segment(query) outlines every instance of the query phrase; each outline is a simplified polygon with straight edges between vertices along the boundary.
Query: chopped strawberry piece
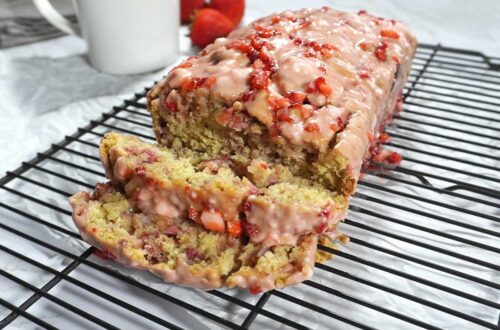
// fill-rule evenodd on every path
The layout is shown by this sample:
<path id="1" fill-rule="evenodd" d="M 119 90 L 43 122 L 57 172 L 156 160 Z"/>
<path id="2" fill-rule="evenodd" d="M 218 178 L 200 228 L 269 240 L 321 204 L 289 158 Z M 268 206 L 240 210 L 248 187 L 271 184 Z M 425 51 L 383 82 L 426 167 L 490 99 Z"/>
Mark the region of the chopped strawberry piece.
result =
<path id="1" fill-rule="evenodd" d="M 272 24 L 276 24 L 280 22 L 281 21 L 280 16 L 275 16 L 271 18 L 271 20 Z"/>
<path id="2" fill-rule="evenodd" d="M 343 120 L 340 116 L 338 117 L 337 118 L 337 123 L 339 126 L 339 131 L 343 131 L 345 129 L 345 125 Z"/>
<path id="3" fill-rule="evenodd" d="M 358 13 L 358 15 L 366 15 L 367 13 L 367 11 L 365 10 L 359 10 Z"/>
<path id="4" fill-rule="evenodd" d="M 364 51 L 365 51 L 369 50 L 369 46 L 368 43 L 364 42 L 362 42 L 358 44 L 359 47 Z"/>
<path id="5" fill-rule="evenodd" d="M 373 134 L 374 133 L 368 132 L 367 136 L 368 138 L 368 140 L 371 144 L 375 139 L 375 138 Z"/>
<path id="6" fill-rule="evenodd" d="M 105 260 L 115 260 L 116 258 L 116 257 L 110 250 L 106 249 L 102 250 L 95 250 L 93 254 L 98 257 Z"/>
<path id="7" fill-rule="evenodd" d="M 358 72 L 358 76 L 362 79 L 368 79 L 369 77 L 369 75 L 368 71 L 364 70 L 362 70 Z"/>
<path id="8" fill-rule="evenodd" d="M 391 139 L 390 135 L 384 132 L 382 134 L 381 132 L 379 139 L 381 143 L 386 143 L 390 141 Z"/>
<path id="9" fill-rule="evenodd" d="M 146 175 L 146 170 L 144 166 L 138 166 L 135 170 L 136 174 L 140 177 L 145 177 Z"/>
<path id="10" fill-rule="evenodd" d="M 220 124 L 224 126 L 228 126 L 228 125 L 231 121 L 233 119 L 233 115 L 234 109 L 231 107 L 222 111 L 215 116 L 216 121 Z"/>
<path id="11" fill-rule="evenodd" d="M 274 35 L 275 35 L 275 31 L 271 29 L 263 27 L 259 25 L 258 25 L 254 27 L 257 32 L 257 35 L 262 38 L 269 38 Z"/>
<path id="12" fill-rule="evenodd" d="M 327 96 L 331 95 L 332 91 L 331 87 L 327 84 L 325 79 L 324 77 L 320 77 L 315 80 L 315 85 L 318 91 L 322 94 L 326 96 Z"/>
<path id="13" fill-rule="evenodd" d="M 306 98 L 306 94 L 299 92 L 288 92 L 285 96 L 286 98 L 290 100 L 292 104 L 290 105 L 303 104 Z"/>
<path id="14" fill-rule="evenodd" d="M 320 234 L 324 233 L 328 226 L 327 222 L 321 222 L 320 224 L 315 227 L 315 229 L 316 233 Z"/>
<path id="15" fill-rule="evenodd" d="M 308 27 L 312 24 L 312 21 L 307 21 L 303 23 L 302 22 L 299 26 L 299 29 L 304 29 Z"/>
<path id="16" fill-rule="evenodd" d="M 186 257 L 190 260 L 196 259 L 201 260 L 205 258 L 202 252 L 197 249 L 193 248 L 187 248 L 185 252 L 186 253 Z"/>
<path id="17" fill-rule="evenodd" d="M 319 132 L 320 130 L 320 128 L 318 124 L 314 123 L 310 123 L 305 125 L 304 130 L 308 132 Z"/>
<path id="18" fill-rule="evenodd" d="M 285 114 L 281 114 L 278 116 L 278 120 L 284 122 L 290 123 L 293 124 L 294 122 L 294 120 L 289 116 Z"/>
<path id="19" fill-rule="evenodd" d="M 243 231 L 243 228 L 242 221 L 238 219 L 236 220 L 227 222 L 227 230 L 230 235 L 234 237 L 238 237 L 242 235 Z"/>
<path id="20" fill-rule="evenodd" d="M 193 91 L 196 87 L 196 81 L 192 78 L 187 78 L 182 85 L 182 89 L 187 92 L 189 92 Z"/>
<path id="21" fill-rule="evenodd" d="M 374 53 L 377 58 L 381 61 L 386 61 L 387 59 L 387 55 L 386 51 L 388 46 L 385 42 L 380 42 L 375 49 Z"/>
<path id="22" fill-rule="evenodd" d="M 268 169 L 268 164 L 264 162 L 262 164 L 261 162 L 259 166 L 263 169 L 266 170 Z"/>
<path id="23" fill-rule="evenodd" d="M 234 41 L 226 47 L 229 49 L 235 49 L 240 51 L 245 54 L 249 53 L 252 49 L 252 48 L 248 43 L 248 42 L 241 40 L 236 40 Z"/>
<path id="24" fill-rule="evenodd" d="M 167 100 L 164 104 L 167 110 L 171 112 L 178 112 L 178 108 L 176 103 L 174 102 L 169 102 Z"/>
<path id="25" fill-rule="evenodd" d="M 252 208 L 252 207 L 251 203 L 247 201 L 248 202 L 244 202 L 242 206 L 242 210 L 245 212 L 250 212 Z"/>
<path id="26" fill-rule="evenodd" d="M 258 285 L 253 285 L 249 288 L 249 292 L 252 294 L 256 295 L 262 292 L 262 290 L 260 286 Z"/>
<path id="27" fill-rule="evenodd" d="M 276 123 L 272 125 L 269 130 L 269 133 L 271 137 L 275 138 L 279 136 L 280 136 L 281 132 L 280 124 Z"/>
<path id="28" fill-rule="evenodd" d="M 188 217 L 189 219 L 194 221 L 198 223 L 202 222 L 201 221 L 200 212 L 193 207 L 191 205 L 188 210 Z"/>
<path id="29" fill-rule="evenodd" d="M 241 95 L 241 99 L 243 102 L 247 102 L 248 101 L 253 100 L 254 96 L 255 96 L 255 92 L 251 91 L 252 92 L 246 92 Z"/>
<path id="30" fill-rule="evenodd" d="M 95 233 L 97 232 L 97 228 L 96 227 L 92 227 L 91 230 L 94 234 Z"/>
<path id="31" fill-rule="evenodd" d="M 224 232 L 225 230 L 225 223 L 220 212 L 214 209 L 206 209 L 202 211 L 201 217 L 201 221 L 204 227 L 210 230 L 220 232 Z"/>
<path id="32" fill-rule="evenodd" d="M 245 229 L 246 231 L 250 237 L 254 237 L 260 233 L 260 230 L 258 226 L 252 224 L 246 223 L 244 223 Z"/>
<path id="33" fill-rule="evenodd" d="M 390 164 L 396 164 L 396 165 L 400 163 L 402 159 L 401 155 L 396 152 L 391 152 L 391 154 L 384 159 Z"/>
<path id="34" fill-rule="evenodd" d="M 392 55 L 392 59 L 395 63 L 399 64 L 400 63 L 398 57 L 396 55 Z"/>
<path id="35" fill-rule="evenodd" d="M 269 72 L 267 72 L 263 70 L 256 70 L 252 71 L 249 77 L 249 82 L 253 89 L 257 90 L 261 90 L 266 89 L 270 82 L 269 76 L 270 76 Z"/>
<path id="36" fill-rule="evenodd" d="M 392 30 L 381 30 L 380 34 L 382 37 L 394 39 L 399 39 L 400 37 L 400 36 L 396 31 Z"/>

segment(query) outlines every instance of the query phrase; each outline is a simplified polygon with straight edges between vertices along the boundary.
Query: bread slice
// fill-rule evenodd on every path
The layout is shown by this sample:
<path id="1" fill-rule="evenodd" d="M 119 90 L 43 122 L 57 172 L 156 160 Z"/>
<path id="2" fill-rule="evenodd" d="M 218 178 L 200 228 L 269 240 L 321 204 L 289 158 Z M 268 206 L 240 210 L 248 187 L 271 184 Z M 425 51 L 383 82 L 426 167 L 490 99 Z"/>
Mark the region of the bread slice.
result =
<path id="1" fill-rule="evenodd" d="M 131 267 L 150 271 L 166 281 L 207 290 L 224 286 L 246 288 L 253 293 L 263 292 L 276 288 L 280 288 L 301 282 L 311 277 L 313 272 L 317 242 L 317 235 L 312 234 L 302 236 L 295 245 L 281 245 L 272 247 L 251 243 L 243 237 L 234 237 L 229 234 L 209 231 L 192 221 L 184 219 L 176 219 L 171 222 L 160 221 L 137 210 L 130 204 L 123 194 L 115 189 L 111 183 L 97 185 L 93 195 L 82 191 L 69 199 L 73 208 L 73 219 L 84 239 L 120 263 Z"/>

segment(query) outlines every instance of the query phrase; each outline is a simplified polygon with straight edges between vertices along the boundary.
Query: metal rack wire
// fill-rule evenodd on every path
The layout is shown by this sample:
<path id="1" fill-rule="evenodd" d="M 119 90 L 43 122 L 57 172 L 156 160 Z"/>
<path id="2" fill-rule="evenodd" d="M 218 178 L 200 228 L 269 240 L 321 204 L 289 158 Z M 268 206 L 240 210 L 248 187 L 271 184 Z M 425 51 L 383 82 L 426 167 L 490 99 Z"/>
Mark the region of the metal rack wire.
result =
<path id="1" fill-rule="evenodd" d="M 173 329 L 215 327 L 239 329 L 283 326 L 303 330 L 311 326 L 334 329 L 339 328 L 440 328 L 447 322 L 455 327 L 500 329 L 500 320 L 490 321 L 500 314 L 500 190 L 500 125 L 500 59 L 487 57 L 478 52 L 432 45 L 420 45 L 405 93 L 405 109 L 387 129 L 394 139 L 386 147 L 399 151 L 405 159 L 395 170 L 367 169 L 352 200 L 351 211 L 342 229 L 351 237 L 351 243 L 337 250 L 326 247 L 319 248 L 335 255 L 329 263 L 316 265 L 316 276 L 296 287 L 249 297 L 233 291 L 218 290 L 197 293 L 200 297 L 228 310 L 227 315 L 183 299 L 182 290 L 164 292 L 117 271 L 107 263 L 92 255 L 95 249 L 83 243 L 71 223 L 67 197 L 78 190 L 93 188 L 94 183 L 105 180 L 97 154 L 98 141 L 107 130 L 115 130 L 133 134 L 148 140 L 153 140 L 149 115 L 145 110 L 144 91 L 87 125 L 0 179 L 0 229 L 13 239 L 0 242 L 0 256 L 42 274 L 34 278 L 19 275 L 13 268 L 0 267 L 1 282 L 17 287 L 20 293 L 11 299 L 0 298 L 1 328 L 18 323 L 50 329 L 61 327 L 62 322 L 73 322 L 81 327 L 123 328 L 125 323 L 144 328 L 164 327 Z M 27 246 L 63 260 L 58 267 L 28 255 L 19 246 Z M 195 321 L 183 323 L 176 316 L 185 312 Z M 377 276 L 393 278 L 393 285 L 377 280 Z M 48 310 L 62 318 L 58 320 L 44 317 Z M 240 318 L 229 315 L 233 309 L 239 310 Z M 420 318 L 422 311 L 437 318 Z M 377 243 L 377 239 L 388 242 L 390 247 Z M 16 201 L 30 205 L 20 209 Z M 430 273 L 426 277 L 413 269 Z M 130 291 L 128 298 L 122 295 L 123 291 Z M 157 311 L 156 306 L 169 306 Z"/>

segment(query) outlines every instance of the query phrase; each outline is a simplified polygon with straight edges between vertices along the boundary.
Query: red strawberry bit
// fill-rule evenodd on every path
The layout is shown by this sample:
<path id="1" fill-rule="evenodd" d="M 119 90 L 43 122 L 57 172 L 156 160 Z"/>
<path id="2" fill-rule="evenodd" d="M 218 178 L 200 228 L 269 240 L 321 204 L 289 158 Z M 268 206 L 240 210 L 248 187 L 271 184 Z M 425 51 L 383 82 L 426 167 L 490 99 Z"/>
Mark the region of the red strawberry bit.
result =
<path id="1" fill-rule="evenodd" d="M 249 81 L 252 88 L 256 90 L 261 90 L 266 89 L 269 84 L 270 84 L 270 80 L 269 76 L 270 76 L 269 72 L 267 72 L 263 70 L 253 70 L 249 77 Z"/>
<path id="2" fill-rule="evenodd" d="M 218 123 L 224 126 L 228 126 L 228 125 L 231 121 L 233 119 L 233 115 L 234 109 L 231 107 L 217 114 L 215 118 Z"/>
<path id="3" fill-rule="evenodd" d="M 198 223 L 202 222 L 201 221 L 200 216 L 200 212 L 193 207 L 191 205 L 188 210 L 188 217 L 189 219 Z"/>
<path id="4" fill-rule="evenodd" d="M 145 177 L 147 173 L 145 167 L 143 166 L 138 166 L 135 170 L 136 174 L 140 177 Z"/>
<path id="5" fill-rule="evenodd" d="M 374 53 L 377 58 L 381 61 L 386 61 L 387 59 L 387 55 L 386 51 L 388 46 L 385 42 L 379 42 L 376 47 Z"/>
<path id="6" fill-rule="evenodd" d="M 365 10 L 359 10 L 358 13 L 358 15 L 362 16 L 363 15 L 367 15 L 367 11 Z"/>
<path id="7" fill-rule="evenodd" d="M 364 42 L 362 42 L 358 44 L 359 47 L 364 51 L 365 51 L 369 50 L 369 46 L 368 43 Z"/>
<path id="8" fill-rule="evenodd" d="M 172 102 L 167 101 L 166 100 L 164 104 L 166 109 L 170 112 L 177 112 L 179 111 L 176 102 Z"/>
<path id="9" fill-rule="evenodd" d="M 271 137 L 275 138 L 279 136 L 280 136 L 281 132 L 280 124 L 276 123 L 269 128 L 269 133 Z"/>
<path id="10" fill-rule="evenodd" d="M 395 63 L 400 64 L 398 57 L 396 55 L 392 55 L 392 59 Z"/>
<path id="11" fill-rule="evenodd" d="M 95 250 L 93 254 L 98 257 L 104 260 L 115 260 L 116 258 L 116 257 L 110 250 L 106 249 L 102 250 Z"/>
<path id="12" fill-rule="evenodd" d="M 284 96 L 291 101 L 291 105 L 299 105 L 303 104 L 306 98 L 306 94 L 299 92 L 289 92 Z"/>
<path id="13" fill-rule="evenodd" d="M 254 295 L 260 294 L 262 291 L 261 287 L 258 285 L 253 285 L 249 288 L 249 292 Z"/>
<path id="14" fill-rule="evenodd" d="M 243 228 L 242 221 L 238 219 L 236 220 L 227 222 L 227 230 L 230 235 L 237 238 L 241 236 L 243 232 Z"/>
<path id="15" fill-rule="evenodd" d="M 263 163 L 265 162 L 261 163 L 260 164 L 259 166 L 263 169 L 266 170 L 269 168 L 267 163 Z"/>
<path id="16" fill-rule="evenodd" d="M 182 89 L 187 92 L 189 92 L 193 91 L 196 87 L 196 83 L 194 79 L 192 78 L 187 78 L 182 85 Z"/>
<path id="17" fill-rule="evenodd" d="M 395 165 L 399 165 L 402 160 L 402 156 L 396 152 L 391 152 L 391 154 L 384 159 L 390 164 Z"/>
<path id="18" fill-rule="evenodd" d="M 258 226 L 252 224 L 246 223 L 244 223 L 244 226 L 246 231 L 250 237 L 254 237 L 260 233 L 260 230 Z"/>
<path id="19" fill-rule="evenodd" d="M 198 249 L 192 248 L 187 248 L 185 252 L 186 253 L 186 257 L 190 260 L 192 260 L 196 259 L 200 260 L 204 259 L 204 255 Z"/>
<path id="20" fill-rule="evenodd" d="M 317 54 L 316 53 L 313 49 L 310 48 L 308 49 L 304 52 L 304 56 L 307 57 L 316 57 Z"/>
<path id="21" fill-rule="evenodd" d="M 396 20 L 392 19 L 390 19 L 390 23 L 393 25 L 396 25 Z"/>
<path id="22" fill-rule="evenodd" d="M 299 26 L 299 29 L 306 29 L 308 27 L 312 24 L 312 21 L 307 21 L 303 23 L 302 22 Z"/>
<path id="23" fill-rule="evenodd" d="M 327 72 L 326 66 L 324 64 L 320 64 L 318 67 L 318 69 L 322 72 L 326 74 Z"/>
<path id="24" fill-rule="evenodd" d="M 381 30 L 380 34 L 382 37 L 394 39 L 399 39 L 400 37 L 400 36 L 396 31 L 392 30 Z"/>
<path id="25" fill-rule="evenodd" d="M 382 133 L 381 133 L 379 137 L 379 141 L 382 143 L 386 143 L 390 141 L 391 139 L 390 135 L 384 132 Z"/>
<path id="26" fill-rule="evenodd" d="M 273 24 L 277 24 L 281 21 L 280 16 L 275 16 L 271 18 L 271 23 Z"/>
<path id="27" fill-rule="evenodd" d="M 252 207 L 251 203 L 247 201 L 242 204 L 242 210 L 245 212 L 251 212 L 252 208 Z"/>
<path id="28" fill-rule="evenodd" d="M 207 229 L 218 232 L 224 232 L 225 230 L 225 223 L 220 212 L 214 209 L 210 208 L 211 209 L 205 209 L 201 214 L 201 221 L 204 227 Z"/>
<path id="29" fill-rule="evenodd" d="M 318 124 L 314 123 L 310 123 L 305 125 L 304 130 L 311 133 L 316 132 L 320 132 L 320 128 Z"/>
<path id="30" fill-rule="evenodd" d="M 325 79 L 324 77 L 320 77 L 315 80 L 315 86 L 320 93 L 326 96 L 327 96 L 331 95 L 332 91 L 331 87 L 327 84 Z"/>
<path id="31" fill-rule="evenodd" d="M 180 232 L 180 227 L 176 225 L 170 225 L 163 231 L 166 235 L 170 235 L 175 236 Z"/>
<path id="32" fill-rule="evenodd" d="M 249 91 L 251 92 L 246 92 L 241 95 L 241 99 L 243 102 L 247 102 L 254 99 L 255 93 L 254 91 Z"/>
<path id="33" fill-rule="evenodd" d="M 368 132 L 367 136 L 368 140 L 370 143 L 374 142 L 375 138 L 372 132 Z"/>
<path id="34" fill-rule="evenodd" d="M 97 232 L 97 228 L 96 227 L 92 227 L 91 230 L 94 234 L 95 233 Z"/>
<path id="35" fill-rule="evenodd" d="M 327 222 L 321 222 L 320 224 L 315 227 L 315 229 L 316 233 L 320 234 L 324 233 L 328 226 Z"/>
<path id="36" fill-rule="evenodd" d="M 133 146 L 129 146 L 125 147 L 125 150 L 130 154 L 136 156 L 134 155 L 138 155 L 139 151 L 137 147 Z"/>
<path id="37" fill-rule="evenodd" d="M 245 54 L 248 54 L 252 49 L 248 42 L 241 40 L 235 40 L 230 44 L 226 46 L 229 49 L 235 49 Z"/>
<path id="38" fill-rule="evenodd" d="M 362 70 L 358 72 L 358 76 L 362 79 L 368 79 L 370 77 L 369 72 L 365 70 Z"/>
<path id="39" fill-rule="evenodd" d="M 275 35 L 277 33 L 274 30 L 257 25 L 253 28 L 257 31 L 257 35 L 262 38 L 269 38 Z"/>
<path id="40" fill-rule="evenodd" d="M 285 122 L 293 124 L 294 122 L 294 120 L 289 116 L 285 114 L 281 114 L 278 116 L 278 120 L 282 122 Z"/>

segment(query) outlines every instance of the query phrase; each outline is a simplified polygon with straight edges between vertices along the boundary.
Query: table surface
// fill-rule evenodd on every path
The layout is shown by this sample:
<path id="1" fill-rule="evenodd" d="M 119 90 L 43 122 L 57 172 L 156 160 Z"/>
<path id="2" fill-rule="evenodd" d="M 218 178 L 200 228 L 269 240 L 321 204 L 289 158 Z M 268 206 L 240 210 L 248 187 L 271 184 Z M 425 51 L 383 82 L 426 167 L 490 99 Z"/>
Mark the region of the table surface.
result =
<path id="1" fill-rule="evenodd" d="M 76 37 L 68 36 L 0 51 L 0 146 L 0 174 L 12 169 L 64 137 L 111 108 L 133 92 L 138 91 L 163 75 L 165 70 L 142 75 L 128 76 L 114 76 L 101 73 L 90 67 L 85 59 L 85 43 Z M 380 16 L 396 18 L 407 23 L 414 31 L 421 43 L 440 43 L 446 46 L 479 50 L 490 56 L 500 56 L 500 43 L 496 41 L 500 30 L 500 1 L 494 0 L 470 1 L 432 0 L 419 0 L 401 1 L 391 0 L 379 1 L 343 0 L 327 1 L 311 0 L 307 2 L 307 7 L 320 7 L 326 5 L 349 12 L 363 9 Z M 289 0 L 285 2 L 281 0 L 247 0 L 247 9 L 244 21 L 246 23 L 258 17 L 287 9 L 298 9 L 304 7 L 305 1 Z M 180 33 L 184 36 L 180 42 L 184 54 L 192 51 L 185 36 L 187 32 L 184 28 Z"/>

